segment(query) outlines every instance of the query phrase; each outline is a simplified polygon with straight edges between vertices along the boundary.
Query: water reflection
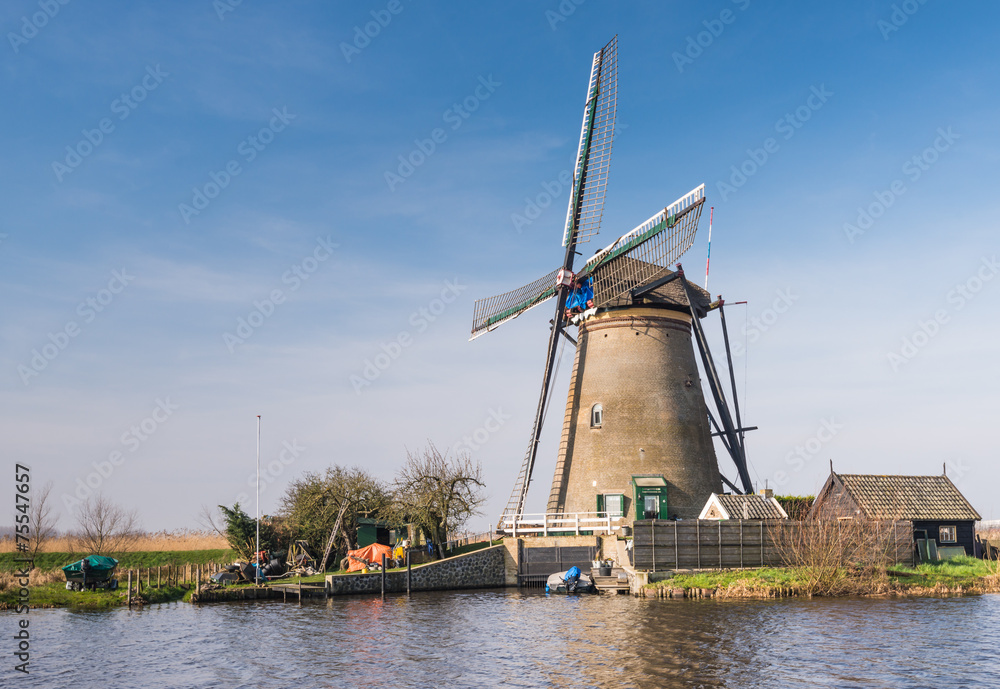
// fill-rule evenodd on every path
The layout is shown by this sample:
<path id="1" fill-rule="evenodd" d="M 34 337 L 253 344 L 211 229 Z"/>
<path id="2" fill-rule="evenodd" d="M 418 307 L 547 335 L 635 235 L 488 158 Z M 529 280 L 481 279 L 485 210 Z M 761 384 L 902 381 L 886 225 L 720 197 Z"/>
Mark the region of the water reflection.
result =
<path id="1" fill-rule="evenodd" d="M 406 596 L 341 598 L 298 605 L 266 602 L 195 607 L 179 603 L 136 611 L 77 612 L 54 610 L 32 611 L 32 676 L 39 686 L 276 687 L 415 686 L 508 687 L 943 687 L 994 686 L 1000 666 L 1000 596 L 941 599 L 863 600 L 795 600 L 751 602 L 638 600 L 625 596 L 567 597 L 508 591 L 474 591 Z"/>

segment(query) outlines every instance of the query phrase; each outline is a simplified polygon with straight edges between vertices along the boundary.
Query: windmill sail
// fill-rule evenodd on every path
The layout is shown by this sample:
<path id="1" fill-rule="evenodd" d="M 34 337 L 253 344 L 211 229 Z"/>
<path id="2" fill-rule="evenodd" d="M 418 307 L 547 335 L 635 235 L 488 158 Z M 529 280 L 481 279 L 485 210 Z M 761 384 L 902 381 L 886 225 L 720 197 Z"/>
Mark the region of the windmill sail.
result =
<path id="1" fill-rule="evenodd" d="M 617 86 L 617 35 L 594 55 L 580 142 L 574 172 L 574 184 L 569 206 L 563 244 L 566 250 L 562 270 L 572 274 L 577 245 L 599 231 L 610 163 L 616 108 Z M 522 513 L 532 474 L 542 429 L 560 334 L 563 328 L 562 317 L 569 290 L 553 284 L 557 303 L 550 333 L 544 374 L 530 441 L 508 502 L 501 517 L 501 522 L 517 518 Z"/>
<path id="2" fill-rule="evenodd" d="M 670 268 L 693 243 L 704 202 L 704 184 L 682 197 L 599 252 L 586 263 L 578 277 L 592 277 L 595 305 L 601 307 L 630 291 L 667 273 Z"/>
<path id="3" fill-rule="evenodd" d="M 474 339 L 553 297 L 556 293 L 556 281 L 560 269 L 556 269 L 549 274 L 523 287 L 492 297 L 475 301 L 474 318 L 470 340 Z"/>
<path id="4" fill-rule="evenodd" d="M 603 49 L 594 55 L 578 151 L 574 168 L 574 192 L 570 198 L 562 246 L 589 241 L 590 237 L 599 233 L 607 184 L 615 125 L 617 94 L 617 35 Z"/>

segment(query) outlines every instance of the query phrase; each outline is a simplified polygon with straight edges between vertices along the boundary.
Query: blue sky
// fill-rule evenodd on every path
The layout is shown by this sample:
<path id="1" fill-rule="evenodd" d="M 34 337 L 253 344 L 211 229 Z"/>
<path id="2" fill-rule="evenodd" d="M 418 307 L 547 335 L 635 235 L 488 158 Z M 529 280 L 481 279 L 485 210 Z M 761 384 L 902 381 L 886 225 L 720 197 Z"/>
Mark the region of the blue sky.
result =
<path id="1" fill-rule="evenodd" d="M 147 529 L 196 527 L 199 509 L 252 494 L 256 414 L 263 415 L 264 511 L 273 511 L 288 480 L 334 463 L 363 466 L 388 480 L 406 455 L 426 442 L 469 451 L 484 464 L 490 500 L 475 529 L 494 521 L 508 494 L 527 442 L 543 364 L 548 308 L 539 309 L 472 343 L 467 342 L 474 299 L 519 286 L 557 267 L 568 192 L 558 179 L 573 164 L 592 53 L 619 34 L 619 123 L 599 249 L 702 182 L 714 208 L 711 291 L 748 305 L 729 309 L 747 422 L 760 427 L 748 441 L 753 476 L 784 493 L 813 494 L 833 465 L 845 472 L 948 474 L 986 517 L 1000 518 L 992 487 L 1000 478 L 991 431 L 997 409 L 997 165 L 1000 160 L 1000 60 L 995 46 L 1000 9 L 983 3 L 853 1 L 833 4 L 715 0 L 707 3 L 563 1 L 497 3 L 383 2 L 199 2 L 169 3 L 7 2 L 0 11 L 3 147 L 0 186 L 0 425 L 8 464 L 29 463 L 35 483 L 53 480 L 63 529 L 73 527 L 73 503 L 86 485 L 141 513 Z M 562 400 L 557 398 L 541 448 L 528 509 L 542 510 L 553 470 Z M 706 221 L 683 263 L 700 279 L 708 236 Z M 571 357 L 566 352 L 555 395 L 564 396 Z M 529 224 L 517 226 L 533 201 L 545 206 Z"/>

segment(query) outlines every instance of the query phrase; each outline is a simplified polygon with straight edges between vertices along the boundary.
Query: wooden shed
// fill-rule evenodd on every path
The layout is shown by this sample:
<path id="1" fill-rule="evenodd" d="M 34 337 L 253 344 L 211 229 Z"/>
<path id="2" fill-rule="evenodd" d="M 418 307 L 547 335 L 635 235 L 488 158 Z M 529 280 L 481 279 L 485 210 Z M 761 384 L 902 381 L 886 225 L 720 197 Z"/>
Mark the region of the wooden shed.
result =
<path id="1" fill-rule="evenodd" d="M 809 519 L 840 519 L 903 520 L 912 522 L 915 539 L 925 538 L 934 541 L 938 547 L 963 547 L 967 555 L 975 555 L 975 522 L 982 518 L 946 475 L 934 476 L 918 476 L 839 474 L 832 471 L 809 512 Z"/>

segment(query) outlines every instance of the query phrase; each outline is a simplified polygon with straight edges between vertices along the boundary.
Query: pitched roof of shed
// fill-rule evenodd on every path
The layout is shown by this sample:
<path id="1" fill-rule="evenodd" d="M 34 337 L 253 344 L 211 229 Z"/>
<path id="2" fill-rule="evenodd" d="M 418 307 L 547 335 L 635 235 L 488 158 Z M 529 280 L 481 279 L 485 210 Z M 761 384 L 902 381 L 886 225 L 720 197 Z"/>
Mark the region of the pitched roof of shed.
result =
<path id="1" fill-rule="evenodd" d="M 731 494 L 731 495 L 715 495 L 719 503 L 732 519 L 787 519 L 787 515 L 782 510 L 779 504 L 775 501 L 758 494 L 740 495 Z"/>
<path id="2" fill-rule="evenodd" d="M 943 519 L 966 520 L 980 520 L 981 516 L 964 497 L 947 476 L 910 476 L 835 474 L 867 517 L 912 520 L 938 520 Z"/>

